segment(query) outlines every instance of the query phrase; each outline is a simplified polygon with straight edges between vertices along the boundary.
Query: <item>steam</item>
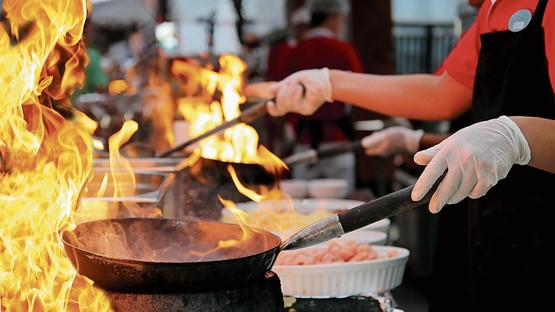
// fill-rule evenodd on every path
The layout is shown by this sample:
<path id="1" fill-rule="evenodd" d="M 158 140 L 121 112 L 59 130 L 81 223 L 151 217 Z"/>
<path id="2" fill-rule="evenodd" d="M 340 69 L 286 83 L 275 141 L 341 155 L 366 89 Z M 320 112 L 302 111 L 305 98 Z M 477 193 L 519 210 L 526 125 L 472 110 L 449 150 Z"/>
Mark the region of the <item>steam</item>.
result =
<path id="1" fill-rule="evenodd" d="M 121 221 L 115 220 L 101 220 L 80 224 L 74 231 L 65 233 L 64 239 L 80 249 L 113 259 L 155 262 L 175 263 L 228 260 L 245 257 L 266 251 L 280 243 L 277 239 L 267 234 L 258 234 L 248 241 L 241 241 L 242 230 L 234 225 L 209 222 L 182 221 L 159 219 L 122 219 Z M 223 240 L 237 240 L 238 244 L 225 248 L 219 247 L 218 243 Z"/>

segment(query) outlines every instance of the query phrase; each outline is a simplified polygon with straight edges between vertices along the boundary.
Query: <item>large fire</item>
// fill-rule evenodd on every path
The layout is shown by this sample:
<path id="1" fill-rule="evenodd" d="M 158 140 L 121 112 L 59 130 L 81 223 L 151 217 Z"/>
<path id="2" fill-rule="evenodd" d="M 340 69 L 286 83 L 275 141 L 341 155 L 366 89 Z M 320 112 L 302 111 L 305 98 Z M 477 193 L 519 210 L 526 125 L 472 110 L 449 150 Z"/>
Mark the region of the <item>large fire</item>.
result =
<path id="1" fill-rule="evenodd" d="M 75 87 L 79 85 L 84 79 L 83 67 L 87 61 L 87 55 L 81 38 L 89 4 L 84 0 L 61 1 L 57 0 L 37 0 L 33 1 L 3 0 L 3 7 L 5 14 L 0 31 L 0 102 L 0 150 L 2 160 L 0 207 L 0 311 L 76 311 L 85 310 L 102 311 L 111 309 L 109 301 L 102 292 L 94 288 L 91 281 L 78 275 L 65 254 L 57 232 L 73 225 L 73 213 L 81 190 L 86 182 L 92 167 L 92 146 L 91 135 L 96 125 L 81 113 L 73 110 L 69 99 Z"/>
<path id="2" fill-rule="evenodd" d="M 90 179 L 93 161 L 91 136 L 97 124 L 72 107 L 70 100 L 73 91 L 84 79 L 83 69 L 88 60 L 82 37 L 83 28 L 90 6 L 86 0 L 61 1 L 57 0 L 5 0 L 2 5 L 6 16 L 1 20 L 0 41 L 1 95 L 0 133 L 1 175 L 0 207 L 2 214 L 0 221 L 0 310 L 17 311 L 27 310 L 34 311 L 110 311 L 110 301 L 104 293 L 93 286 L 93 282 L 77 273 L 65 254 L 58 233 L 74 227 L 75 209 L 80 195 Z M 191 124 L 191 137 L 195 136 L 239 115 L 239 105 L 246 100 L 240 95 L 245 64 L 234 56 L 223 56 L 220 60 L 220 72 L 203 69 L 193 72 L 193 78 L 199 79 L 203 92 L 220 94 L 219 99 L 199 105 L 195 96 L 180 99 L 179 109 Z M 229 129 L 222 135 L 213 136 L 201 142 L 194 156 L 238 163 L 256 163 L 276 172 L 286 166 L 277 157 L 258 143 L 258 133 L 250 126 L 241 124 Z M 118 151 L 117 145 L 129 138 L 138 125 L 129 123 L 131 130 L 122 132 L 117 144 L 110 142 L 110 151 Z M 237 182 L 238 187 L 253 200 L 262 200 L 266 195 L 252 193 Z M 173 70 L 187 72 L 188 68 L 185 63 L 175 62 Z M 129 166 L 120 158 L 117 167 Z M 133 180 L 132 169 L 128 168 L 128 178 Z"/>

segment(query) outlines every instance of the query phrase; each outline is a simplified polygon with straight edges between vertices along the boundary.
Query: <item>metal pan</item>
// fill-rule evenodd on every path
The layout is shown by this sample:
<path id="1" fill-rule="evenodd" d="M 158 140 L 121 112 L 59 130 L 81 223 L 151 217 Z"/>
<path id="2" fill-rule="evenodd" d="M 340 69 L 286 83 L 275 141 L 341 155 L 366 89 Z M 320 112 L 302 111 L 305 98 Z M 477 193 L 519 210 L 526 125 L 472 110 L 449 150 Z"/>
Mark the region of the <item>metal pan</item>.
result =
<path id="1" fill-rule="evenodd" d="M 66 253 L 78 272 L 94 281 L 96 285 L 105 290 L 136 293 L 159 293 L 229 289 L 255 282 L 264 277 L 273 265 L 279 249 L 281 241 L 279 237 L 271 233 L 264 231 L 257 233 L 246 243 L 240 243 L 235 248 L 217 249 L 218 241 L 232 239 L 241 240 L 244 231 L 237 225 L 205 221 L 193 221 L 149 218 L 127 218 L 98 220 L 79 224 L 72 232 L 64 231 L 61 236 Z M 126 243 L 119 239 L 121 234 Z"/>
<path id="2" fill-rule="evenodd" d="M 410 199 L 411 186 L 321 220 L 303 229 L 283 243 L 279 237 L 269 232 L 262 230 L 250 233 L 254 236 L 248 239 L 242 239 L 244 234 L 240 226 L 218 222 L 136 218 L 99 220 L 80 224 L 72 231 L 61 232 L 61 237 L 67 255 L 79 273 L 90 278 L 100 287 L 107 290 L 140 293 L 214 290 L 219 289 L 231 289 L 261 280 L 271 269 L 279 252 L 283 250 L 303 248 L 337 237 L 382 219 L 427 203 L 440 180 L 421 201 L 415 202 Z M 219 241 L 239 241 L 238 245 L 228 248 L 218 248 Z"/>

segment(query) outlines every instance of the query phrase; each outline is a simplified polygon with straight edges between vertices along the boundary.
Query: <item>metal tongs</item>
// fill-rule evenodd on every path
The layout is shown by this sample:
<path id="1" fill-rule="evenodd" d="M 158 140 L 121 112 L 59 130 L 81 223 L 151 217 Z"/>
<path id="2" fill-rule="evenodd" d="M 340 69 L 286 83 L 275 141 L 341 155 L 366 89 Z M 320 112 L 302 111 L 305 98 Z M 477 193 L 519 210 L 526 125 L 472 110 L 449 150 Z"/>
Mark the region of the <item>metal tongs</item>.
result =
<path id="1" fill-rule="evenodd" d="M 363 149 L 361 143 L 358 139 L 357 141 L 342 143 L 320 147 L 316 149 L 310 149 L 300 152 L 291 155 L 283 159 L 283 162 L 288 165 L 290 165 L 302 162 L 307 162 L 310 164 L 315 164 L 321 159 L 338 155 L 350 152 L 355 152 Z"/>
<path id="2" fill-rule="evenodd" d="M 264 100 L 258 102 L 244 111 L 237 117 L 231 120 L 227 121 L 204 133 L 194 138 L 180 144 L 159 154 L 155 156 L 161 158 L 166 157 L 177 151 L 181 150 L 186 147 L 196 143 L 212 135 L 220 133 L 240 123 L 250 123 L 267 114 L 266 104 L 268 100 Z"/>

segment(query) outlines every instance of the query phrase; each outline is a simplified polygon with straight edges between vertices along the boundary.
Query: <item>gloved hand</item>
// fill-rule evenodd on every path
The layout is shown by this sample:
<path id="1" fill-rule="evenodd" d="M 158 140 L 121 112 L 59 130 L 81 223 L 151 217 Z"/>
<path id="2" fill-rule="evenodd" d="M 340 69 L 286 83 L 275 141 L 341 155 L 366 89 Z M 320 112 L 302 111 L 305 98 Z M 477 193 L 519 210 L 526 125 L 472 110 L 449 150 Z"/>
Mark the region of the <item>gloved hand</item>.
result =
<path id="1" fill-rule="evenodd" d="M 332 87 L 328 68 L 317 69 L 303 70 L 290 75 L 269 89 L 275 94 L 276 100 L 268 103 L 268 113 L 273 116 L 282 116 L 289 112 L 293 112 L 305 115 L 311 115 L 325 102 L 332 102 Z"/>
<path id="2" fill-rule="evenodd" d="M 375 132 L 365 137 L 361 140 L 361 144 L 364 149 L 366 154 L 370 156 L 378 155 L 381 156 L 388 156 L 393 154 L 406 153 L 413 154 L 417 152 L 423 132 L 422 130 L 414 130 L 406 127 L 398 126 L 393 126 L 380 131 Z"/>
<path id="3" fill-rule="evenodd" d="M 434 147 L 419 152 L 413 157 L 416 164 L 427 165 L 415 185 L 411 195 L 412 199 L 416 201 L 424 197 L 439 176 L 447 170 L 445 177 L 433 195 L 429 204 L 429 210 L 433 213 L 439 212 L 445 204 L 455 204 L 468 197 L 475 199 L 485 195 L 489 189 L 498 183 L 498 181 L 506 177 L 513 164 L 526 165 L 530 161 L 531 153 L 527 140 L 517 125 L 509 118 L 504 115 L 499 118 L 477 123 L 462 129 Z"/>

